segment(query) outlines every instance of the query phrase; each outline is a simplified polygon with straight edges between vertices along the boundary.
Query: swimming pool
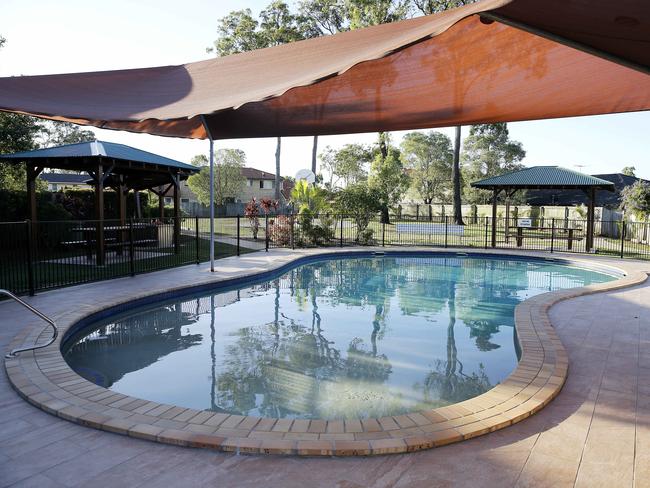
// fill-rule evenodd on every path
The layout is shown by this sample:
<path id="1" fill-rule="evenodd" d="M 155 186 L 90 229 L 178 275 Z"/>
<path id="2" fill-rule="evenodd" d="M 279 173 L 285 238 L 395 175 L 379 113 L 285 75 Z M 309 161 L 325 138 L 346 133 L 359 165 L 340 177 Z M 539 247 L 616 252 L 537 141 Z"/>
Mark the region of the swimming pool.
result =
<path id="1" fill-rule="evenodd" d="M 70 366 L 86 379 L 120 393 L 162 403 L 237 414 L 280 418 L 337 419 L 380 417 L 433 408 L 464 400 L 485 392 L 504 379 L 516 367 L 517 357 L 514 336 L 514 308 L 520 301 L 540 293 L 613 280 L 614 276 L 553 261 L 448 255 L 399 255 L 379 257 L 330 257 L 284 269 L 260 281 L 183 296 L 114 315 L 79 330 L 64 342 L 63 353 Z"/>

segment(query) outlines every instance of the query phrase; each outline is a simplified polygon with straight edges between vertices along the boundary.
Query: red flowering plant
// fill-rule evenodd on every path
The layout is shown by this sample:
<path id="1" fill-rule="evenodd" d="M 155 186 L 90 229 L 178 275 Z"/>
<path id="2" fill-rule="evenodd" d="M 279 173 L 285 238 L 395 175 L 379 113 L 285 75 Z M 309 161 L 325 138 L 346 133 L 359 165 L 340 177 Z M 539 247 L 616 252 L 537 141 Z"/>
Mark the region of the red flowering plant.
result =
<path id="1" fill-rule="evenodd" d="M 260 224 L 259 219 L 260 209 L 257 201 L 254 196 L 247 204 L 244 211 L 246 217 L 248 218 L 253 236 L 254 239 L 257 239 Z"/>

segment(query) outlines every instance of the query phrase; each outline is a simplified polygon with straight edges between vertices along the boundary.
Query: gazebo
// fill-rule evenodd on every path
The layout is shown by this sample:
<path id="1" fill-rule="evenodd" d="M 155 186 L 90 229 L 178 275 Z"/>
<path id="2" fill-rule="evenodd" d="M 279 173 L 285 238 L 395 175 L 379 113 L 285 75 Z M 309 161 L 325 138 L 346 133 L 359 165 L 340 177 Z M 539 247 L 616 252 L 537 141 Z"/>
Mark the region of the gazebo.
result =
<path id="1" fill-rule="evenodd" d="M 589 199 L 587 215 L 586 244 L 586 250 L 590 251 L 593 247 L 594 237 L 594 222 L 596 194 L 597 190 L 615 191 L 615 185 L 608 181 L 578 172 L 556 166 L 536 166 L 470 183 L 472 187 L 492 191 L 492 235 L 491 246 L 496 248 L 497 209 L 497 202 L 500 194 L 504 193 L 506 198 L 510 198 L 516 191 L 537 189 L 554 190 L 581 190 L 585 192 Z"/>
<path id="2" fill-rule="evenodd" d="M 25 163 L 27 172 L 28 214 L 33 222 L 37 222 L 36 191 L 36 179 L 44 168 L 49 168 L 87 172 L 95 189 L 95 206 L 96 234 L 94 239 L 96 247 L 98 265 L 103 265 L 105 256 L 104 221 L 104 188 L 113 188 L 118 194 L 118 210 L 121 227 L 126 224 L 126 197 L 129 191 L 153 190 L 160 198 L 160 217 L 164 217 L 164 201 L 162 197 L 169 189 L 173 188 L 174 221 L 174 249 L 178 253 L 180 242 L 180 182 L 199 170 L 196 167 L 162 156 L 121 144 L 101 141 L 93 141 L 4 155 L 0 155 L 0 162 L 19 164 Z"/>

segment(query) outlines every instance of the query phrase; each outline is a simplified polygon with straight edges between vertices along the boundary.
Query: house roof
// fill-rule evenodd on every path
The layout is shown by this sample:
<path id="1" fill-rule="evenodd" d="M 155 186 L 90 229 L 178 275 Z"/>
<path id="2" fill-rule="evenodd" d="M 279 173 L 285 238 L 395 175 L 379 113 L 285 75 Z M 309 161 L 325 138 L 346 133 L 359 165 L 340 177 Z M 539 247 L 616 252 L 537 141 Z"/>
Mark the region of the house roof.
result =
<path id="1" fill-rule="evenodd" d="M 248 179 L 269 180 L 275 180 L 275 174 L 248 167 L 243 167 L 241 170 L 242 175 Z"/>
<path id="2" fill-rule="evenodd" d="M 478 181 L 471 184 L 472 187 L 484 189 L 566 189 L 586 189 L 593 188 L 614 191 L 614 184 L 606 180 L 557 166 L 535 166 Z"/>
<path id="3" fill-rule="evenodd" d="M 82 184 L 86 184 L 89 180 L 88 174 L 66 173 L 40 173 L 39 178 L 49 183 L 65 183 Z"/>
<path id="4" fill-rule="evenodd" d="M 197 171 L 196 167 L 179 161 L 122 144 L 102 141 L 85 142 L 10 154 L 0 155 L 0 161 L 11 162 L 15 161 L 64 159 L 97 157 L 142 163 L 146 165 L 154 165 L 187 170 L 192 172 Z"/>
<path id="5" fill-rule="evenodd" d="M 550 205 L 569 206 L 587 204 L 588 199 L 584 192 L 579 190 L 570 190 L 562 192 L 558 192 L 553 190 L 531 190 L 525 193 L 525 200 L 527 204 L 537 206 L 546 206 Z M 609 181 L 614 184 L 615 189 L 614 192 L 599 192 L 596 196 L 596 205 L 611 208 L 618 208 L 620 204 L 622 190 L 638 181 L 648 182 L 642 179 L 620 173 L 614 173 L 612 174 L 597 174 L 592 176 L 597 178 Z"/>

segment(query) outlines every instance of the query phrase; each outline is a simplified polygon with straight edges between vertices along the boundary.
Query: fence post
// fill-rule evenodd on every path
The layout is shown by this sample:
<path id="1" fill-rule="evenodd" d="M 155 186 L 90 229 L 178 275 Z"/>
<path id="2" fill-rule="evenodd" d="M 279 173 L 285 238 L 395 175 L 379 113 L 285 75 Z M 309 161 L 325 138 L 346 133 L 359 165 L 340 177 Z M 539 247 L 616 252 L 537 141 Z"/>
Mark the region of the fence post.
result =
<path id="1" fill-rule="evenodd" d="M 382 247 L 385 247 L 385 222 L 382 222 Z"/>
<path id="2" fill-rule="evenodd" d="M 485 243 L 484 245 L 485 249 L 488 249 L 488 217 L 485 217 Z"/>
<path id="3" fill-rule="evenodd" d="M 343 247 L 343 226 L 344 220 L 343 216 L 341 216 L 340 221 L 340 247 Z"/>
<path id="4" fill-rule="evenodd" d="M 445 236 L 444 247 L 447 248 L 448 246 L 448 216 L 445 215 L 444 217 L 445 221 Z"/>
<path id="5" fill-rule="evenodd" d="M 198 216 L 195 216 L 195 233 L 196 255 L 196 264 L 200 264 L 200 256 L 199 225 L 199 220 Z"/>
<path id="6" fill-rule="evenodd" d="M 28 277 L 28 281 L 29 295 L 34 297 L 35 293 L 35 281 L 33 261 L 34 260 L 33 255 L 34 247 L 32 227 L 32 223 L 29 219 L 25 221 L 26 226 L 27 240 L 27 257 Z"/>
<path id="7" fill-rule="evenodd" d="M 266 215 L 265 218 L 265 251 L 268 252 L 269 248 L 269 235 L 268 230 L 269 232 L 268 219 L 268 215 Z"/>
<path id="8" fill-rule="evenodd" d="M 129 218 L 129 258 L 130 272 L 131 276 L 135 276 L 134 246 L 134 241 L 133 222 L 133 218 Z"/>
<path id="9" fill-rule="evenodd" d="M 419 204 L 416 204 L 416 221 L 419 221 Z"/>
<path id="10" fill-rule="evenodd" d="M 621 237 L 620 256 L 622 260 L 624 257 L 624 246 L 626 230 L 625 220 L 621 220 Z"/>
<path id="11" fill-rule="evenodd" d="M 237 234 L 236 254 L 238 256 L 240 256 L 240 215 L 238 214 L 236 219 L 237 225 L 237 229 L 236 236 Z"/>
<path id="12" fill-rule="evenodd" d="M 552 218 L 551 235 L 551 248 L 550 252 L 553 253 L 554 251 L 554 246 L 555 228 L 555 218 Z"/>
<path id="13" fill-rule="evenodd" d="M 295 222 L 295 218 L 294 214 L 291 214 L 290 217 L 289 221 L 290 227 L 290 242 L 292 250 L 295 250 L 295 237 L 294 232 Z"/>

